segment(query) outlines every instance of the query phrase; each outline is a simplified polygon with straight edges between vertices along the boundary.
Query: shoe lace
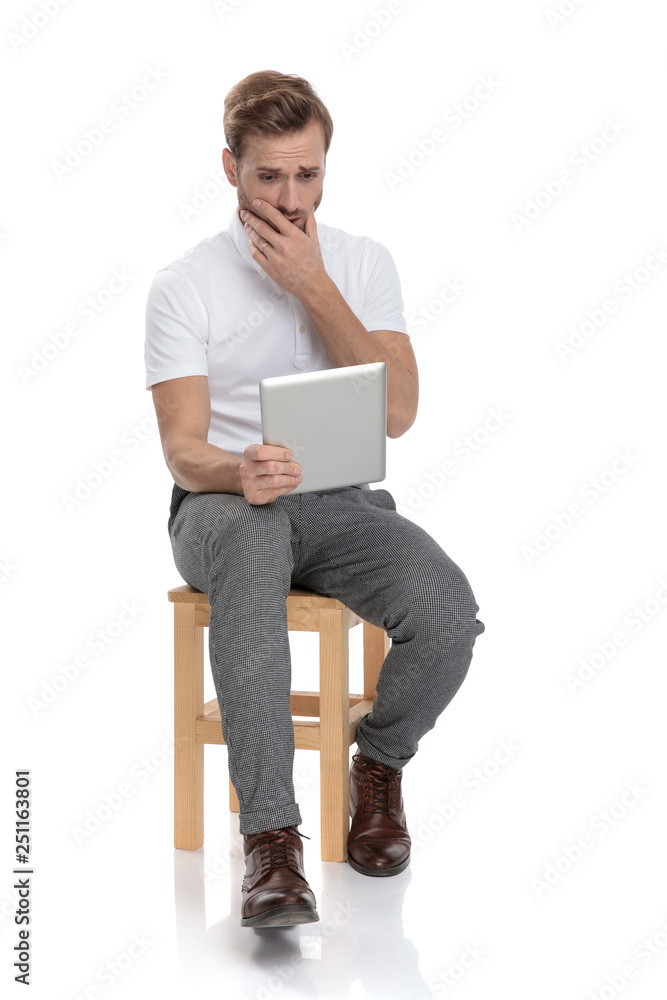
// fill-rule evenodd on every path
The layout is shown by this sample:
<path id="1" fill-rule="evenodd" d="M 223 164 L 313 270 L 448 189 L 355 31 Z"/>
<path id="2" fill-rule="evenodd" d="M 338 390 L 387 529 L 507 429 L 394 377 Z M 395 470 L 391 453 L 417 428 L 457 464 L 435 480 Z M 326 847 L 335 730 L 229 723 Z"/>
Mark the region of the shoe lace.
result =
<path id="1" fill-rule="evenodd" d="M 293 828 L 281 828 L 262 832 L 256 841 L 260 851 L 260 858 L 263 869 L 282 867 L 288 867 L 298 873 L 299 859 L 297 855 L 296 845 L 292 839 L 294 832 L 300 837 L 310 838 Z"/>
<path id="2" fill-rule="evenodd" d="M 397 778 L 399 771 L 384 765 L 364 764 L 361 792 L 364 798 L 365 810 L 370 813 L 381 813 L 389 815 L 390 811 L 397 806 Z"/>

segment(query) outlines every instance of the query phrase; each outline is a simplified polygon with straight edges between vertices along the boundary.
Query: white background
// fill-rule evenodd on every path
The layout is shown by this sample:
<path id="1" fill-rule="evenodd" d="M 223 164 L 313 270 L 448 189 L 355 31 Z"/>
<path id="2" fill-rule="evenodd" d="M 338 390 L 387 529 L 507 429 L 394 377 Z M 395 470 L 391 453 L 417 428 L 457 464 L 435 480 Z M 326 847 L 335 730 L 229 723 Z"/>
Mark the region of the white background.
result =
<path id="1" fill-rule="evenodd" d="M 0 544 L 3 614 L 1 980 L 13 986 L 13 773 L 21 767 L 33 770 L 32 994 L 38 998 L 184 996 L 203 986 L 224 997 L 424 998 L 429 996 L 656 1000 L 667 985 L 664 672 L 666 608 L 664 322 L 667 245 L 664 109 L 666 67 L 660 5 L 646 0 L 374 3 L 163 2 L 10 2 L 3 4 L 1 269 L 3 280 L 3 511 Z M 422 525 L 466 572 L 487 628 L 477 642 L 468 678 L 405 772 L 404 795 L 414 847 L 411 868 L 394 879 L 372 879 L 319 859 L 317 756 L 298 750 L 295 762 L 309 877 L 322 921 L 278 933 L 239 927 L 241 863 L 237 817 L 227 811 L 225 749 L 206 748 L 206 847 L 192 855 L 172 847 L 172 609 L 165 592 L 179 583 L 166 532 L 171 479 L 163 458 L 143 369 L 144 301 L 155 271 L 225 225 L 236 203 L 235 190 L 219 180 L 224 96 L 240 77 L 267 68 L 306 76 L 329 107 L 335 126 L 319 220 L 384 242 L 396 261 L 420 377 L 420 415 L 406 436 L 388 443 L 388 487 L 405 515 Z M 291 634 L 295 686 L 316 686 L 316 636 Z M 59 179 L 55 165 L 107 116 L 114 130 Z M 86 820 L 124 785 L 132 792 L 95 831 L 77 835 Z M 65 499 L 115 451 L 111 473 L 72 506 Z M 112 111 L 151 71 L 161 79 L 128 114 Z M 116 269 L 130 277 L 111 303 L 102 294 Z M 91 323 L 78 310 L 89 295 L 102 307 Z M 63 669 L 85 653 L 89 663 L 65 683 Z M 115 635 L 99 652 L 88 644 L 98 628 Z M 124 604 L 135 609 L 130 625 L 113 628 Z M 494 81 L 491 95 L 474 98 L 481 78 Z M 556 349 L 584 327 L 566 358 Z M 566 683 L 594 658 L 576 690 Z M 484 428 L 491 409 L 505 416 Z M 514 750 L 495 762 L 502 741 Z"/>

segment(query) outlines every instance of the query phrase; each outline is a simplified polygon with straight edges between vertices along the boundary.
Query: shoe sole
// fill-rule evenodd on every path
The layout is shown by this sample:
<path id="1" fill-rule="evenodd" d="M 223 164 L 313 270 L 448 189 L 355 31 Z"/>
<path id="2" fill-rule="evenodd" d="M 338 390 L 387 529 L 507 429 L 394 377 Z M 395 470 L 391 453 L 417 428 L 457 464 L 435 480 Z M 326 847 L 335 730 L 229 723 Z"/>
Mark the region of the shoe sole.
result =
<path id="1" fill-rule="evenodd" d="M 390 868 L 381 869 L 375 868 L 371 868 L 364 866 L 359 863 L 348 853 L 347 862 L 355 870 L 365 875 L 377 877 L 383 877 L 395 875 L 405 870 L 409 864 L 410 860 L 410 854 L 400 865 Z"/>
<path id="2" fill-rule="evenodd" d="M 304 905 L 293 904 L 285 906 L 276 907 L 255 916 L 241 919 L 241 926 L 260 927 L 280 927 L 319 921 L 319 916 L 316 910 L 311 907 Z"/>

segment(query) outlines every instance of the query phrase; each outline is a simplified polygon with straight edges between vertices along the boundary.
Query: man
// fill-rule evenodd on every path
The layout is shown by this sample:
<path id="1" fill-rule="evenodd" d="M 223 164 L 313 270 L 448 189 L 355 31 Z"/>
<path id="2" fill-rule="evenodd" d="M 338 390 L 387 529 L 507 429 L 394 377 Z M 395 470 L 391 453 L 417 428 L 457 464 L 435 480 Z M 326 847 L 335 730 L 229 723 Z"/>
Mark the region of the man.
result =
<path id="1" fill-rule="evenodd" d="M 398 514 L 391 493 L 365 485 L 292 495 L 301 477 L 288 449 L 262 444 L 258 385 L 260 378 L 380 361 L 387 364 L 387 433 L 393 439 L 405 433 L 415 420 L 418 400 L 417 365 L 406 328 L 398 276 L 391 256 L 380 243 L 316 222 L 333 126 L 328 110 L 305 79 L 268 71 L 251 74 L 231 89 L 225 101 L 223 167 L 239 199 L 227 229 L 199 243 L 156 274 L 147 299 L 146 387 L 152 389 L 164 456 L 174 480 L 168 526 L 176 566 L 186 582 L 208 594 L 210 605 L 210 659 L 228 752 L 229 774 L 238 794 L 246 867 L 242 891 L 242 926 L 278 926 L 320 919 L 303 867 L 301 818 L 292 783 L 294 745 L 289 700 L 291 672 L 285 600 L 291 585 L 336 597 L 362 618 L 385 629 L 394 641 L 381 669 L 373 710 L 359 721 L 350 775 L 349 864 L 368 876 L 392 876 L 409 864 L 410 846 L 401 790 L 402 769 L 465 679 L 475 639 L 485 628 L 466 577 L 425 530 Z"/>

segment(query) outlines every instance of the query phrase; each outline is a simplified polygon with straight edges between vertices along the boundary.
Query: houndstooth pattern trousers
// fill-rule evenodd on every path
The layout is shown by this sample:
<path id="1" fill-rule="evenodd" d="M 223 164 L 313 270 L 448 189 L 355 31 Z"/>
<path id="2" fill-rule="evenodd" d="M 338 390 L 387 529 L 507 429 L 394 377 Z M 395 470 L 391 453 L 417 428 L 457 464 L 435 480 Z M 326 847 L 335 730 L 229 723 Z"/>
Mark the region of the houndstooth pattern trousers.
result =
<path id="1" fill-rule="evenodd" d="M 466 677 L 476 637 L 486 629 L 466 576 L 426 531 L 397 512 L 395 500 L 388 490 L 351 487 L 279 496 L 273 503 L 254 505 L 238 494 L 188 492 L 174 483 L 168 525 L 175 565 L 184 580 L 210 598 L 209 656 L 228 754 L 229 774 L 239 797 L 241 834 L 250 834 L 303 822 L 293 788 L 294 733 L 290 709 L 291 664 L 285 599 L 291 587 L 302 587 L 339 600 L 364 620 L 384 629 L 393 641 L 381 668 L 373 709 L 359 721 L 356 738 L 359 752 L 394 768 L 402 768 L 416 753 L 420 738 L 431 729 Z"/>

